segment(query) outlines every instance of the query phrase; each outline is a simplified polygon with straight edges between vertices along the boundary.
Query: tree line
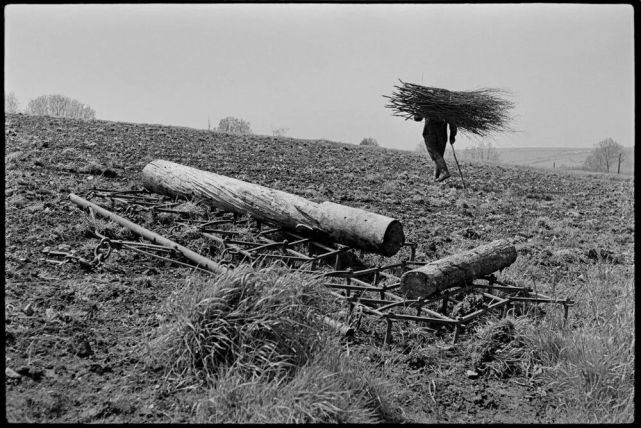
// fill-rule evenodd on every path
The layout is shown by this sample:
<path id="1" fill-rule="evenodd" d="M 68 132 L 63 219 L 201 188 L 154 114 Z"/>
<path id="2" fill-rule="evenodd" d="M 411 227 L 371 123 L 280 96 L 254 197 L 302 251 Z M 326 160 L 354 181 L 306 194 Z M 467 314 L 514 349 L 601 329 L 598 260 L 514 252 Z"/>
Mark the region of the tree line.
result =
<path id="1" fill-rule="evenodd" d="M 94 120 L 96 115 L 95 111 L 88 105 L 74 99 L 61 95 L 56 94 L 54 95 L 43 95 L 29 101 L 23 112 L 28 115 L 62 117 L 86 120 Z M 5 114 L 10 113 L 21 113 L 19 101 L 13 91 L 5 95 Z"/>
<path id="2" fill-rule="evenodd" d="M 30 115 L 62 117 L 86 120 L 95 120 L 96 112 L 88 105 L 74 99 L 61 95 L 55 95 L 43 95 L 29 101 L 23 113 Z M 623 146 L 611 138 L 606 138 L 596 144 L 592 151 L 579 169 L 598 172 L 619 172 L 621 163 L 625 158 Z M 497 149 L 490 143 L 481 142 L 473 147 L 467 148 L 462 152 L 462 158 L 468 160 L 478 160 L 496 162 L 500 161 L 500 155 Z M 229 116 L 220 120 L 218 126 L 214 131 L 238 134 L 253 134 L 250 123 L 245 120 Z M 20 113 L 20 104 L 14 92 L 9 92 L 5 97 L 5 113 Z M 363 146 L 380 146 L 375 138 L 367 137 L 359 143 Z M 273 136 L 283 137 L 289 129 L 283 128 L 273 130 Z M 415 150 L 425 153 L 426 149 L 423 144 L 419 143 Z M 210 120 L 207 129 L 212 130 Z"/>

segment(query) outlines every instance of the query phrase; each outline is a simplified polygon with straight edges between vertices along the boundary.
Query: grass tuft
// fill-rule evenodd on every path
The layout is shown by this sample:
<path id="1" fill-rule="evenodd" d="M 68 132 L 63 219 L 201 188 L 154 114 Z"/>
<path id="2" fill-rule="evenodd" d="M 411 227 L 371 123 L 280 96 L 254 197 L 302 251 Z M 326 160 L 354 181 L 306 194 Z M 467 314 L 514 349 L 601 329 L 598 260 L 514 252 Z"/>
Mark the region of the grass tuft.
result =
<path id="1" fill-rule="evenodd" d="M 475 368 L 479 372 L 493 377 L 502 378 L 523 375 L 527 375 L 531 372 L 538 360 L 531 338 L 531 321 L 525 317 L 519 318 L 506 318 L 482 325 L 477 330 L 475 339 L 470 342 L 472 361 Z"/>
<path id="2" fill-rule="evenodd" d="M 150 345 L 150 353 L 166 365 L 168 377 L 181 382 L 200 381 L 211 382 L 222 368 L 232 368 L 245 376 L 269 376 L 291 372 L 295 368 L 304 365 L 321 346 L 320 337 L 325 327 L 317 321 L 317 315 L 325 311 L 320 309 L 331 304 L 329 295 L 319 284 L 297 273 L 273 267 L 257 271 L 245 265 L 208 281 L 188 281 L 187 286 L 171 299 L 169 322 L 161 327 L 158 336 Z"/>
<path id="3" fill-rule="evenodd" d="M 571 310 L 570 328 L 552 333 L 540 332 L 538 347 L 547 359 L 550 370 L 546 371 L 547 382 L 555 394 L 557 420 L 570 422 L 609 423 L 632 422 L 634 418 L 635 347 L 634 308 L 634 279 L 605 263 L 588 266 L 585 272 L 586 280 L 575 305 Z"/>
<path id="4" fill-rule="evenodd" d="M 399 412 L 389 404 L 390 398 L 386 395 L 389 388 L 384 384 L 371 378 L 365 369 L 341 352 L 335 341 L 327 341 L 322 352 L 318 353 L 295 372 L 291 378 L 255 379 L 248 381 L 236 371 L 230 370 L 224 372 L 213 387 L 209 390 L 209 398 L 197 404 L 196 421 L 200 423 L 376 423 L 385 421 L 396 422 L 400 420 Z"/>
<path id="5" fill-rule="evenodd" d="M 343 352 L 336 334 L 319 320 L 319 315 L 328 313 L 336 309 L 334 300 L 318 280 L 275 265 L 259 270 L 243 265 L 230 272 L 211 279 L 193 276 L 169 301 L 167 321 L 158 328 L 156 337 L 147 344 L 147 364 L 155 369 L 164 367 L 166 384 L 175 391 L 199 387 L 208 397 L 195 402 L 193 421 L 199 423 L 369 423 L 400 420 L 401 411 L 391 405 L 392 400 L 387 394 L 388 389 L 381 381 L 372 378 L 367 367 Z"/>

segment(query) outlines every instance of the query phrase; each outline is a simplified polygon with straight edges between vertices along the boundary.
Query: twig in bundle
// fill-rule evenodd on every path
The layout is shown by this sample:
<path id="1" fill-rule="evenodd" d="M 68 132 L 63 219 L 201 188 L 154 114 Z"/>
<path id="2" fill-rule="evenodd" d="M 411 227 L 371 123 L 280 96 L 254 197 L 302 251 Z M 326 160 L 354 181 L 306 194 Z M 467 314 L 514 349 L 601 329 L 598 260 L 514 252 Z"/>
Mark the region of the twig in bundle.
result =
<path id="1" fill-rule="evenodd" d="M 455 122 L 458 128 L 463 132 L 467 132 L 481 136 L 485 136 L 494 132 L 509 131 L 508 123 L 511 118 L 508 111 L 513 108 L 515 104 L 502 97 L 510 93 L 500 89 L 486 88 L 469 91 L 451 91 L 444 89 L 424 86 L 401 81 L 402 86 L 395 86 L 396 90 L 391 96 L 383 96 L 391 101 L 385 107 L 393 109 L 395 116 L 399 116 L 409 119 L 416 116 L 445 119 Z"/>

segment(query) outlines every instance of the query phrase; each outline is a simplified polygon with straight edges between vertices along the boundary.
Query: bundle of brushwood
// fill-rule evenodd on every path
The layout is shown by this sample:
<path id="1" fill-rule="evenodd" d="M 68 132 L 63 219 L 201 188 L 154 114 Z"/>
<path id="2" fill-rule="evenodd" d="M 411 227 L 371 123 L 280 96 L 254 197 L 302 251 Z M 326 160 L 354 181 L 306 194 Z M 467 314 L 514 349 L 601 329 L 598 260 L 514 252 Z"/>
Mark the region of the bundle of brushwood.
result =
<path id="1" fill-rule="evenodd" d="M 485 88 L 468 91 L 455 91 L 409 83 L 401 81 L 401 86 L 395 86 L 396 90 L 391 96 L 383 96 L 391 101 L 386 107 L 395 110 L 394 115 L 410 119 L 416 116 L 449 120 L 454 122 L 460 131 L 483 137 L 496 132 L 510 131 L 508 124 L 511 118 L 509 112 L 514 106 L 513 102 L 505 98 L 509 93 L 504 90 L 492 88 Z"/>

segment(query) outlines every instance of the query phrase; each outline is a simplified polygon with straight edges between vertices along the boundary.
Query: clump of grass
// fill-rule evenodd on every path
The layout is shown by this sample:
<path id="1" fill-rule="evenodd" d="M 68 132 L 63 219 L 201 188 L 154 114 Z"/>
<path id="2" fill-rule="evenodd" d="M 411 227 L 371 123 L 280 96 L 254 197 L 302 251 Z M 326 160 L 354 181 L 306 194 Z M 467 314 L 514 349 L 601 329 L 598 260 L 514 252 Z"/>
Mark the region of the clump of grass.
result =
<path id="1" fill-rule="evenodd" d="M 105 220 L 97 217 L 93 218 L 89 216 L 84 216 L 80 228 L 82 233 L 87 237 L 93 237 L 95 231 L 112 239 L 130 239 L 136 236 L 135 233 L 113 221 L 114 220 Z"/>
<path id="2" fill-rule="evenodd" d="M 12 206 L 18 209 L 21 209 L 26 206 L 29 202 L 27 198 L 22 195 L 15 195 L 15 194 L 10 197 L 5 199 L 5 210 L 9 210 Z"/>
<path id="3" fill-rule="evenodd" d="M 100 164 L 97 162 L 93 160 L 89 161 L 89 162 L 78 169 L 79 172 L 84 173 L 96 175 L 100 175 L 103 173 L 104 167 Z"/>
<path id="4" fill-rule="evenodd" d="M 210 280 L 201 277 L 191 276 L 185 287 L 174 294 L 169 300 L 166 322 L 158 328 L 155 338 L 147 344 L 147 363 L 154 368 L 164 366 L 167 386 L 179 389 L 196 387 L 206 395 L 196 397 L 192 422 L 203 423 L 369 423 L 400 420 L 400 410 L 392 406 L 391 387 L 374 376 L 363 361 L 356 361 L 343 351 L 335 333 L 319 320 L 319 315 L 329 313 L 336 309 L 334 300 L 319 281 L 297 272 L 272 266 L 258 270 L 245 265 Z"/>
<path id="5" fill-rule="evenodd" d="M 26 158 L 26 156 L 23 151 L 15 151 L 5 155 L 5 168 L 8 170 L 13 169 L 18 167 L 18 163 Z"/>
<path id="6" fill-rule="evenodd" d="M 189 281 L 186 287 L 171 299 L 169 322 L 161 327 L 157 338 L 150 343 L 150 355 L 166 366 L 168 379 L 180 382 L 213 381 L 221 369 L 231 367 L 245 376 L 256 376 L 284 374 L 305 364 L 321 345 L 319 339 L 324 327 L 315 317 L 328 309 L 322 309 L 330 304 L 330 297 L 317 280 L 311 280 L 298 273 L 272 267 L 258 271 L 248 266 L 243 266 L 208 281 Z"/>
<path id="7" fill-rule="evenodd" d="M 553 226 L 553 222 L 547 217 L 538 217 L 537 219 L 536 217 L 534 224 L 536 228 L 541 229 L 548 230 L 552 230 Z"/>
<path id="8" fill-rule="evenodd" d="M 490 322 L 478 328 L 475 339 L 471 344 L 472 361 L 475 369 L 481 373 L 500 378 L 529 374 L 538 360 L 531 339 L 530 321 L 524 318 L 505 318 L 494 322 Z"/>
<path id="9" fill-rule="evenodd" d="M 318 353 L 304 365 L 297 370 L 291 378 L 264 379 L 254 379 L 249 382 L 236 371 L 228 370 L 221 375 L 215 385 L 208 392 L 208 398 L 197 405 L 195 422 L 202 423 L 375 423 L 384 421 L 395 422 L 400 420 L 399 411 L 390 405 L 389 392 L 391 388 L 386 384 L 372 378 L 364 368 L 344 354 L 334 341 L 327 341 L 323 347 L 323 352 Z"/>
<path id="10" fill-rule="evenodd" d="M 547 360 L 545 376 L 548 385 L 554 391 L 556 420 L 560 422 L 567 421 L 575 422 L 608 423 L 630 422 L 634 421 L 635 343 L 634 302 L 634 281 L 630 274 L 622 272 L 623 268 L 613 266 L 606 263 L 587 266 L 584 273 L 585 281 L 575 298 L 577 303 L 570 311 L 570 329 L 551 332 L 541 331 L 533 337 L 538 341 L 537 347 Z"/>

